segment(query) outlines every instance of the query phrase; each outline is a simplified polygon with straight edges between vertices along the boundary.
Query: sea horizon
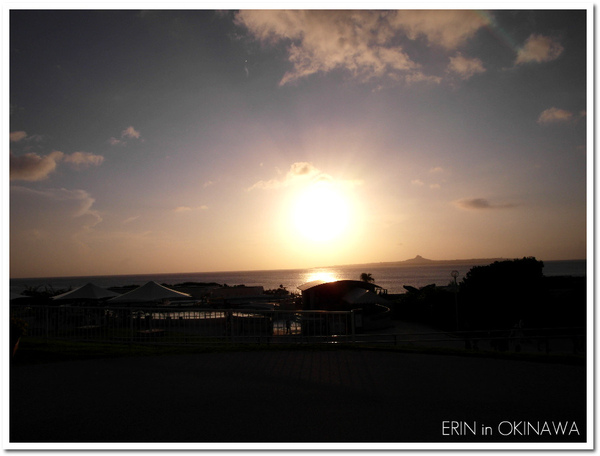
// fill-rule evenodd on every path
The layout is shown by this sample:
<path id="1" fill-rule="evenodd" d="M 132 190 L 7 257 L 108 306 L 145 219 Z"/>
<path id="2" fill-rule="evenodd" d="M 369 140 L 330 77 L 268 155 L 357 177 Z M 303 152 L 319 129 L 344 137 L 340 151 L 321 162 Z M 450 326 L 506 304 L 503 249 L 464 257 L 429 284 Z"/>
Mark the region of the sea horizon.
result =
<path id="1" fill-rule="evenodd" d="M 156 272 L 143 272 L 119 274 L 96 274 L 74 275 L 33 276 L 19 277 L 8 276 L 10 280 L 27 280 L 56 279 L 94 277 L 113 277 L 164 275 L 212 274 L 231 273 L 248 273 L 265 272 L 288 271 L 334 268 L 376 267 L 393 267 L 416 266 L 457 263 L 462 264 L 472 263 L 478 265 L 482 262 L 509 261 L 523 258 L 523 257 L 474 258 L 437 260 L 425 258 L 418 255 L 414 258 L 405 260 L 341 264 L 318 266 L 291 268 L 259 269 L 242 269 L 220 270 L 194 271 Z M 587 261 L 587 258 L 576 258 L 572 259 L 546 260 L 541 260 L 544 264 L 548 262 L 552 263 L 565 262 L 582 262 Z M 417 258 L 424 261 L 422 263 L 414 262 Z"/>
<path id="2" fill-rule="evenodd" d="M 73 289 L 91 282 L 103 288 L 142 285 L 150 280 L 174 286 L 186 282 L 209 283 L 231 286 L 263 286 L 265 290 L 278 288 L 282 286 L 292 292 L 296 292 L 299 285 L 318 279 L 326 280 L 359 279 L 362 272 L 371 273 L 376 284 L 394 294 L 405 293 L 404 285 L 420 287 L 434 283 L 439 286 L 446 286 L 453 280 L 451 276 L 452 270 L 459 270 L 459 282 L 472 267 L 489 265 L 495 261 L 508 259 L 482 259 L 464 260 L 427 260 L 422 263 L 400 262 L 388 262 L 285 269 L 194 272 L 126 274 L 42 277 L 10 278 L 10 291 L 18 294 L 31 287 L 50 287 L 56 289 Z M 541 260 L 544 264 L 544 275 L 549 276 L 563 275 L 586 276 L 587 258 L 576 260 Z"/>

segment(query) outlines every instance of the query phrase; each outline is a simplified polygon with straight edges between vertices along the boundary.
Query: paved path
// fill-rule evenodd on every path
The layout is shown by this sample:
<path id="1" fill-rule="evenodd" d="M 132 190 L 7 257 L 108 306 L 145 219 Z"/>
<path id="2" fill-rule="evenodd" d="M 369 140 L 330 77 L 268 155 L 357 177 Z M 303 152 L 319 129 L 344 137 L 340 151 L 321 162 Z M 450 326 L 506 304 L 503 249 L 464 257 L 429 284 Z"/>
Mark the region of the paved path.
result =
<path id="1" fill-rule="evenodd" d="M 10 370 L 10 442 L 473 442 L 528 442 L 536 440 L 536 436 L 500 435 L 497 425 L 503 421 L 575 422 L 579 433 L 561 438 L 545 435 L 544 440 L 583 441 L 586 433 L 586 379 L 584 367 L 505 360 L 342 349 L 332 350 L 262 351 L 108 359 L 36 365 L 17 365 Z M 442 428 L 444 420 L 463 421 L 470 425 L 476 424 L 477 435 L 443 435 Z M 481 436 L 481 425 L 491 426 L 493 435 Z"/>

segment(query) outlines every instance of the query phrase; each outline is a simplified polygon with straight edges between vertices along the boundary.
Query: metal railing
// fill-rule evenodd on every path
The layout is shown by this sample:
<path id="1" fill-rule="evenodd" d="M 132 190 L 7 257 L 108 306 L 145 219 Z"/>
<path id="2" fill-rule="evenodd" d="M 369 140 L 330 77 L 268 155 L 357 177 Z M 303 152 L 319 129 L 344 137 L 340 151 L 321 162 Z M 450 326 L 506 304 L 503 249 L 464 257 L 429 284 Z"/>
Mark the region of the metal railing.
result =
<path id="1" fill-rule="evenodd" d="M 246 309 L 202 309 L 143 307 L 66 307 L 44 306 L 11 306 L 11 316 L 21 319 L 27 326 L 27 335 L 44 338 L 131 343 L 193 344 L 297 342 L 301 343 L 323 341 L 339 336 L 352 336 L 354 332 L 354 317 L 352 312 L 258 310 Z"/>
<path id="2" fill-rule="evenodd" d="M 585 328 L 575 327 L 566 327 L 562 328 L 536 328 L 514 331 L 499 330 L 479 331 L 463 331 L 448 333 L 439 331 L 435 332 L 415 332 L 364 334 L 357 334 L 354 338 L 354 343 L 359 343 L 422 348 L 436 348 L 487 352 L 543 354 L 557 354 L 584 355 L 587 349 Z"/>
<path id="3" fill-rule="evenodd" d="M 166 344 L 183 345 L 187 344 L 278 343 L 346 343 L 416 347 L 427 347 L 489 351 L 548 354 L 553 353 L 584 354 L 586 350 L 585 328 L 546 328 L 457 332 L 447 333 L 442 331 L 418 332 L 403 331 L 399 332 L 378 331 L 374 333 L 360 330 L 360 312 L 348 311 L 308 311 L 232 309 L 204 309 L 145 307 L 92 307 L 20 306 L 12 305 L 11 316 L 26 322 L 28 336 L 39 338 L 141 344 Z"/>

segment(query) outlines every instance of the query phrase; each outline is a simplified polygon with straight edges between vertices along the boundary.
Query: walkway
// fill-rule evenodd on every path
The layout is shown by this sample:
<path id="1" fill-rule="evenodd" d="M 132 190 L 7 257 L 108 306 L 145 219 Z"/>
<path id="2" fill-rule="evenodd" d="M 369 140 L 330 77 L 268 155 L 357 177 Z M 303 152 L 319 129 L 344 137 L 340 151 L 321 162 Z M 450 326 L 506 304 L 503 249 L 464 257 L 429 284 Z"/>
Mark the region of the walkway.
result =
<path id="1" fill-rule="evenodd" d="M 10 438 L 15 442 L 222 442 L 221 449 L 234 442 L 269 442 L 264 448 L 273 448 L 273 442 L 532 442 L 537 436 L 499 435 L 498 426 L 502 421 L 519 422 L 523 421 L 574 422 L 579 433 L 561 437 L 545 435 L 542 440 L 574 442 L 586 440 L 586 367 L 492 359 L 341 349 L 322 350 L 258 351 L 111 359 L 15 366 L 11 371 Z M 443 435 L 443 422 L 450 420 L 476 424 L 477 435 Z M 494 429 L 492 435 L 481 436 L 481 425 Z"/>

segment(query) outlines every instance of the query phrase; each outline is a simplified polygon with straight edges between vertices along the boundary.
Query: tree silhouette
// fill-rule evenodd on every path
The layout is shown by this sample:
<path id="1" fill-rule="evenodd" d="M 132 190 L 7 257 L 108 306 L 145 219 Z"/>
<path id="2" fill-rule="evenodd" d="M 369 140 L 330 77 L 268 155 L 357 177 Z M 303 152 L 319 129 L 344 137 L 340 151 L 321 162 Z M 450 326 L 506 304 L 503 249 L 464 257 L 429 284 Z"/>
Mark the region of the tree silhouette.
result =
<path id="1" fill-rule="evenodd" d="M 497 261 L 487 266 L 478 266 L 471 269 L 460 284 L 461 316 L 462 323 L 468 322 L 469 326 L 490 329 L 498 329 L 509 328 L 523 319 L 528 325 L 535 316 L 536 305 L 542 293 L 543 277 L 543 262 L 537 260 L 533 257 L 526 257 L 521 259 L 502 261 Z"/>
<path id="2" fill-rule="evenodd" d="M 360 279 L 361 281 L 369 283 L 373 283 L 375 280 L 372 276 L 372 274 L 363 272 L 362 274 L 361 272 Z"/>

